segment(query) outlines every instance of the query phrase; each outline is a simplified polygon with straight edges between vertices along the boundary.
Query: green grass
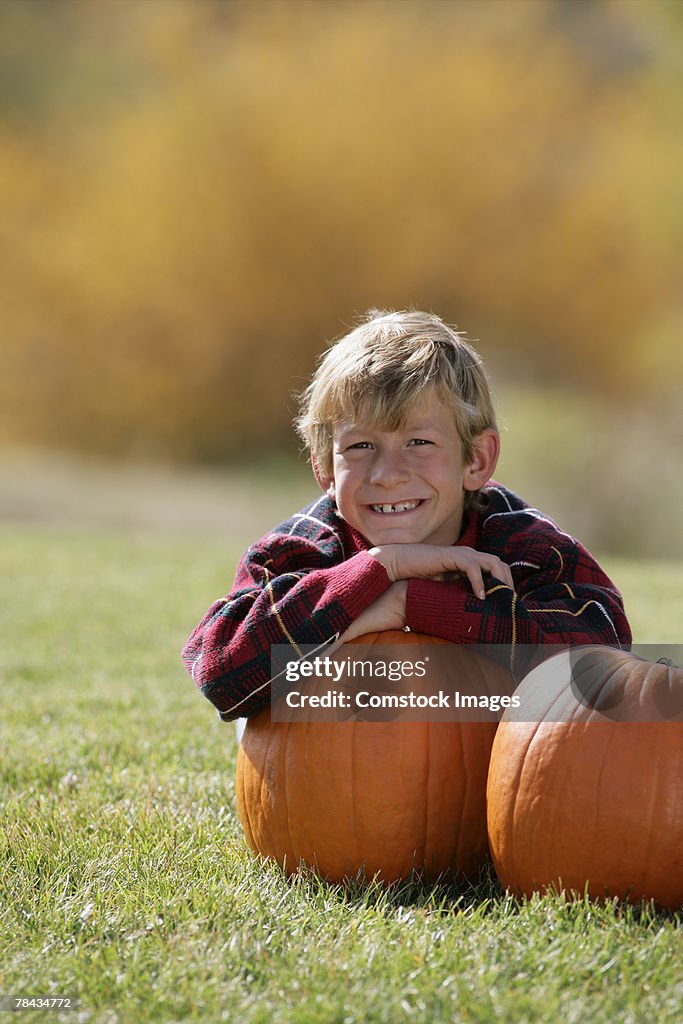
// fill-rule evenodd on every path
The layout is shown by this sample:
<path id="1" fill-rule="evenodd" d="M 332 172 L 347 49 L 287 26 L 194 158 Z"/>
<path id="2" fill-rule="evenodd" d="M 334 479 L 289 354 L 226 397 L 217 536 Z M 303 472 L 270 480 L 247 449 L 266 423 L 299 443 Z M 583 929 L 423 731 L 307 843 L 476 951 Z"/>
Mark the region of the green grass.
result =
<path id="1" fill-rule="evenodd" d="M 3 527 L 0 531 L 0 821 L 0 992 L 79 996 L 79 1014 L 31 1013 L 31 1020 L 306 1022 L 412 1022 L 641 1021 L 680 1024 L 682 1017 L 683 914 L 546 896 L 521 903 L 503 894 L 490 873 L 472 888 L 401 886 L 386 891 L 372 885 L 342 890 L 306 877 L 292 882 L 248 854 L 235 813 L 233 728 L 220 723 L 185 675 L 177 655 L 187 633 L 212 599 L 226 590 L 241 543 L 227 551 L 214 538 Z M 683 566 L 617 562 L 606 565 L 623 588 L 639 642 L 679 641 L 683 609 Z"/>

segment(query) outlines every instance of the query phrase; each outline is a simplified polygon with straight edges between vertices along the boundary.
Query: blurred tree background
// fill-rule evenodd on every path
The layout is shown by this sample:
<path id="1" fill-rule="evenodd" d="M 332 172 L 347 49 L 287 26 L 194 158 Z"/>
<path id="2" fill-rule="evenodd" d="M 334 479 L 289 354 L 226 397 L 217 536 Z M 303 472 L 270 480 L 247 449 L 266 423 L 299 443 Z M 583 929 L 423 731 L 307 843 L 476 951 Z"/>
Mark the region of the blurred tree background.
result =
<path id="1" fill-rule="evenodd" d="M 6 0 L 0 4 L 0 234 L 4 270 L 0 278 L 0 442 L 177 463 L 221 464 L 297 447 L 290 426 L 295 400 L 321 350 L 369 307 L 428 307 L 465 330 L 487 360 L 516 454 L 498 476 L 533 500 L 551 490 L 549 511 L 566 523 L 562 505 L 573 500 L 572 526 L 604 548 L 683 554 L 680 534 L 682 425 L 680 411 L 683 311 L 683 5 L 673 0 Z M 585 517 L 587 500 L 600 514 Z"/>

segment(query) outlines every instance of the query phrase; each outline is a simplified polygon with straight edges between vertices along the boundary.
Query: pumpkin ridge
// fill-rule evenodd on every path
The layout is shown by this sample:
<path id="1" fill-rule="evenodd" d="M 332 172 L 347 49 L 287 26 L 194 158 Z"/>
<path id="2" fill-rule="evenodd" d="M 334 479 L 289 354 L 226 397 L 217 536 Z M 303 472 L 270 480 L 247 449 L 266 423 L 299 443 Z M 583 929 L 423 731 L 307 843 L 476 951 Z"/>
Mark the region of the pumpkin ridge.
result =
<path id="1" fill-rule="evenodd" d="M 424 724 L 424 739 L 423 744 L 427 750 L 424 765 L 424 785 L 423 789 L 425 796 L 421 835 L 422 839 L 420 853 L 415 855 L 415 866 L 423 869 L 429 875 L 434 874 L 438 859 L 432 838 L 434 834 L 432 821 L 439 812 L 438 801 L 433 800 L 432 789 L 435 776 L 438 784 L 439 772 L 434 770 L 440 766 L 434 764 L 437 754 L 436 744 L 438 740 L 437 733 L 432 724 L 428 719 Z M 438 644 L 429 658 L 438 658 L 441 664 L 443 660 Z"/>
<path id="2" fill-rule="evenodd" d="M 269 760 L 269 753 L 271 744 L 275 735 L 275 729 L 267 730 L 261 764 L 259 765 L 260 781 L 260 807 L 267 806 L 268 794 L 268 779 L 267 775 Z M 259 817 L 260 830 L 262 834 L 262 841 L 265 841 L 266 850 L 273 848 L 273 838 L 269 828 L 269 818 L 261 813 Z"/>
<path id="3" fill-rule="evenodd" d="M 593 811 L 593 821 L 590 829 L 585 828 L 581 848 L 582 862 L 588 866 L 583 871 L 586 877 L 590 894 L 595 895 L 606 895 L 596 893 L 590 877 L 590 865 L 599 860 L 601 849 L 598 843 L 600 824 L 605 813 L 605 801 L 609 796 L 603 797 L 603 801 L 597 800 L 592 801 Z M 607 733 L 607 739 L 602 752 L 602 757 L 595 780 L 594 786 L 595 792 L 599 794 L 603 794 L 603 780 L 608 777 L 611 766 L 610 750 L 617 738 L 617 734 L 614 723 L 608 723 L 589 719 L 583 723 L 583 730 L 579 721 L 575 723 L 578 736 L 590 737 L 596 728 Z M 551 855 L 551 864 L 555 859 L 554 848 Z M 613 678 L 614 672 L 608 677 L 608 681 Z M 609 805 L 606 812 L 609 814 Z M 561 809 L 557 807 L 556 813 Z"/>
<path id="4" fill-rule="evenodd" d="M 237 770 L 236 793 L 236 798 L 238 813 L 242 819 L 246 840 L 253 850 L 257 850 L 257 845 L 253 833 L 250 810 L 250 801 L 246 799 L 244 794 L 245 786 L 245 775 L 244 771 Z M 243 749 L 240 744 L 237 755 L 238 762 L 245 757 Z"/>
<path id="5" fill-rule="evenodd" d="M 295 804 L 302 804 L 309 808 L 312 797 L 309 784 L 312 772 L 315 786 L 317 787 L 319 777 L 324 773 L 326 766 L 317 764 L 318 742 L 322 731 L 335 727 L 324 723 L 306 725 L 299 723 L 303 733 L 302 749 L 297 760 L 297 768 L 299 759 L 303 767 L 303 783 L 306 788 L 304 794 L 295 794 Z M 303 841 L 303 851 L 299 850 L 297 854 L 297 866 L 302 860 L 315 871 L 319 870 L 317 844 L 312 834 L 310 818 L 307 813 L 304 828 Z M 291 823 L 289 810 L 287 816 L 288 833 L 291 838 Z"/>
<path id="6" fill-rule="evenodd" d="M 535 722 L 530 736 L 526 745 L 524 757 L 521 761 L 518 774 L 516 775 L 514 789 L 514 794 L 509 812 L 509 827 L 511 834 L 511 840 L 510 847 L 511 849 L 510 858 L 515 874 L 518 870 L 517 866 L 518 858 L 517 853 L 515 850 L 516 840 L 518 842 L 518 836 L 515 826 L 515 822 L 517 810 L 517 804 L 521 789 L 522 777 L 524 773 L 524 768 L 529 751 L 540 729 L 540 722 Z"/>
<path id="7" fill-rule="evenodd" d="M 296 871 L 299 865 L 300 857 L 295 847 L 290 827 L 289 802 L 289 798 L 288 787 L 291 782 L 291 777 L 288 771 L 288 749 L 290 741 L 290 733 L 292 726 L 291 721 L 284 723 L 284 743 L 281 744 L 281 755 L 284 765 L 284 769 L 282 773 L 284 781 L 282 788 L 282 796 L 284 805 L 283 812 L 283 817 L 286 824 L 287 839 L 291 850 L 294 862 L 292 865 L 292 871 Z M 284 868 L 287 872 L 286 857 L 285 858 Z"/>
<path id="8" fill-rule="evenodd" d="M 465 769 L 467 761 L 467 739 L 468 735 L 463 729 L 461 722 L 457 728 L 460 756 L 460 777 L 464 779 L 464 787 L 461 804 L 461 819 L 458 825 L 458 834 L 456 850 L 456 859 L 458 864 L 462 864 L 463 854 L 463 845 L 465 841 L 465 830 L 463 826 L 469 817 L 469 803 L 472 798 L 472 788 L 470 784 L 470 774 Z M 475 653 L 471 663 L 479 669 L 479 664 Z M 482 728 L 479 722 L 474 722 L 473 727 L 478 730 Z"/>
<path id="9" fill-rule="evenodd" d="M 250 796 L 250 789 L 249 784 L 251 776 L 248 765 L 248 759 L 245 748 L 243 747 L 238 752 L 238 772 L 240 785 L 238 786 L 237 793 L 242 795 L 244 812 L 247 818 L 247 823 L 248 828 L 245 828 L 248 840 L 252 841 L 252 849 L 259 850 L 258 841 L 254 829 L 255 822 L 254 822 L 251 811 L 253 802 Z M 243 769 L 240 773 L 241 761 Z"/>
<path id="10" fill-rule="evenodd" d="M 609 764 L 609 757 L 610 749 L 616 736 L 615 729 L 611 728 L 607 743 L 604 749 L 602 760 L 596 779 L 595 788 L 598 793 L 602 793 L 602 784 L 605 772 Z M 596 840 L 599 823 L 603 813 L 603 809 L 599 801 L 597 800 L 593 802 L 594 810 L 594 815 L 593 826 L 591 830 L 590 853 L 586 860 L 589 865 L 593 862 L 593 858 L 596 851 Z M 595 723 L 587 722 L 585 728 L 586 734 L 592 725 L 603 725 L 603 723 Z M 608 677 L 608 682 L 613 678 L 614 672 Z M 590 886 L 590 879 L 586 871 L 587 880 Z"/>
<path id="11" fill-rule="evenodd" d="M 683 786 L 679 786 L 667 811 L 667 820 L 665 825 L 677 838 L 676 847 L 679 852 L 677 862 L 673 865 L 673 869 L 666 881 L 668 897 L 668 906 L 683 906 Z M 665 785 L 669 776 L 679 780 L 683 777 L 683 743 L 681 743 L 681 722 L 668 722 L 664 734 L 668 742 L 660 744 L 661 760 L 666 760 L 664 778 Z M 661 871 L 660 849 L 657 849 L 657 858 L 650 871 Z M 662 829 L 661 823 L 656 839 L 661 840 Z M 661 875 L 657 880 L 661 887 Z M 665 758 L 668 749 L 669 759 Z"/>
<path id="12" fill-rule="evenodd" d="M 430 744 L 430 723 L 425 721 L 424 726 L 425 740 L 422 746 L 427 750 L 424 765 L 424 791 L 425 795 L 424 806 L 424 812 L 422 817 L 421 848 L 415 851 L 414 860 L 416 869 L 422 866 L 428 871 L 431 866 L 427 864 L 427 846 L 430 834 L 429 828 L 431 804 L 431 794 L 430 783 L 432 776 L 431 768 L 432 752 Z"/>
<path id="13" fill-rule="evenodd" d="M 460 842 L 465 830 L 463 826 L 468 819 L 470 801 L 476 803 L 480 781 L 471 779 L 471 773 L 464 770 L 466 764 L 468 760 L 466 747 L 468 739 L 473 735 L 465 731 L 461 722 L 458 730 L 461 752 L 462 774 L 465 781 L 465 786 L 462 803 L 462 812 L 458 850 L 458 857 L 460 861 Z M 484 657 L 475 653 L 470 663 L 471 669 L 477 676 L 477 692 L 490 693 L 486 670 L 487 662 Z M 495 723 L 489 749 L 489 759 L 483 781 L 484 793 L 486 797 L 486 792 L 491 749 L 497 730 L 497 723 Z M 488 831 L 485 826 L 483 838 L 485 849 L 484 856 L 488 857 L 490 853 L 490 845 L 488 841 Z M 486 727 L 485 722 L 476 721 L 472 726 L 481 733 Z M 484 826 L 486 824 L 486 798 L 485 800 Z M 477 784 L 473 790 L 472 781 Z"/>
<path id="14" fill-rule="evenodd" d="M 546 857 L 540 873 L 542 879 L 548 877 L 552 872 L 551 866 L 556 860 L 556 853 L 558 841 L 557 820 L 558 816 L 563 810 L 563 799 L 558 799 L 552 807 L 550 820 L 548 824 L 543 821 L 544 829 L 551 838 L 545 850 Z M 571 777 L 569 773 L 570 764 L 562 763 L 563 775 L 559 778 L 563 786 L 569 789 L 571 784 Z M 572 719 L 569 725 L 568 740 L 570 743 L 573 738 L 573 727 L 575 723 Z M 552 781 L 553 786 L 558 786 L 558 775 L 556 771 Z M 558 888 L 562 888 L 566 884 L 560 876 L 558 880 Z M 553 726 L 551 722 L 547 732 L 549 737 L 553 736 Z M 571 887 L 571 879 L 567 884 Z M 560 858 L 563 851 L 560 850 Z"/>
<path id="15" fill-rule="evenodd" d="M 646 867 L 642 877 L 641 887 L 647 892 L 648 882 L 653 872 L 654 860 L 651 856 L 655 835 L 655 816 L 659 804 L 658 793 L 662 772 L 662 760 L 668 753 L 668 745 L 663 743 L 658 746 L 658 755 L 656 759 L 656 775 L 651 790 L 652 798 L 651 798 L 647 832 L 647 844 L 645 862 Z"/>
<path id="16" fill-rule="evenodd" d="M 467 817 L 468 798 L 470 798 L 468 773 L 465 770 L 466 760 L 466 736 L 463 734 L 462 725 L 454 732 L 457 737 L 459 752 L 459 776 L 464 779 L 464 786 L 461 803 L 461 820 L 457 823 L 458 829 L 455 857 L 458 864 L 462 864 L 463 844 L 465 840 L 464 835 L 463 822 Z"/>
<path id="17" fill-rule="evenodd" d="M 261 782 L 263 771 L 263 763 L 256 765 L 253 760 L 255 755 L 253 749 L 254 744 L 245 733 L 246 743 L 242 742 L 238 751 L 237 767 L 240 784 L 237 791 L 242 794 L 244 812 L 247 817 L 248 835 L 253 841 L 253 849 L 258 852 L 261 847 L 262 837 L 259 831 Z M 255 799 L 255 791 L 258 779 L 259 800 Z M 258 748 L 258 736 L 255 744 Z"/>
<path id="18" fill-rule="evenodd" d="M 597 703 L 590 702 L 591 716 L 600 716 L 600 718 L 609 717 L 607 713 L 609 708 L 609 702 L 605 711 L 601 711 L 599 705 L 599 700 L 604 693 L 608 701 L 611 694 L 612 685 L 615 677 L 619 678 L 622 672 L 623 664 L 618 664 L 612 667 L 607 677 L 601 685 Z M 577 706 L 571 718 L 581 714 L 581 702 L 577 702 Z"/>
<path id="19" fill-rule="evenodd" d="M 350 734 L 348 748 L 350 752 L 349 756 L 350 802 L 351 817 L 349 825 L 350 833 L 353 838 L 353 850 L 350 852 L 353 859 L 353 863 L 357 865 L 357 871 L 365 871 L 365 864 L 361 862 L 361 855 L 358 843 L 358 822 L 357 809 L 358 789 L 356 777 L 354 769 L 357 743 L 357 731 L 352 729 Z"/>

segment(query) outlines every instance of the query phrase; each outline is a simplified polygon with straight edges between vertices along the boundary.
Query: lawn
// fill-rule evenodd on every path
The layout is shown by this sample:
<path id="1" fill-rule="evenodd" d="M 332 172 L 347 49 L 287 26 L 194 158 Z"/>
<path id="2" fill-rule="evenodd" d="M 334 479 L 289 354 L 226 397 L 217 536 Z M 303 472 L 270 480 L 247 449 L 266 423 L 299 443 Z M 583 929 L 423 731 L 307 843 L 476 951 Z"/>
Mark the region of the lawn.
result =
<path id="1" fill-rule="evenodd" d="M 521 1022 L 527 1021 L 680 1023 L 683 1018 L 683 914 L 546 897 L 519 902 L 503 894 L 490 874 L 471 887 L 335 888 L 308 878 L 288 883 L 275 868 L 258 863 L 247 851 L 235 813 L 233 728 L 220 723 L 185 675 L 178 656 L 183 640 L 207 605 L 229 585 L 241 541 L 231 548 L 213 537 L 95 529 L 4 527 L 0 531 L 0 680 L 0 992 L 22 996 L 66 996 L 80 1000 L 76 1013 L 31 1012 L 31 1020 L 166 1022 L 187 1020 L 257 1022 Z M 683 617 L 683 565 L 605 561 L 622 588 L 638 642 L 680 642 Z"/>

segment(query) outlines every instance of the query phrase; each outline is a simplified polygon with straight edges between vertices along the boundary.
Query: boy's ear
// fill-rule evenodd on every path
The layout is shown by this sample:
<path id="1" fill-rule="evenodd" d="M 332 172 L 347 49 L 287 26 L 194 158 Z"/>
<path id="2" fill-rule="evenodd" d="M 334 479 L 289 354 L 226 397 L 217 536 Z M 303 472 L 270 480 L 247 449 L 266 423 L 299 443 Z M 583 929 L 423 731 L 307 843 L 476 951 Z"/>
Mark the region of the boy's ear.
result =
<path id="1" fill-rule="evenodd" d="M 316 481 L 324 493 L 334 500 L 335 496 L 334 480 L 333 476 L 327 476 L 322 473 L 316 457 L 311 454 L 311 464 Z"/>
<path id="2" fill-rule="evenodd" d="M 493 476 L 500 452 L 500 439 L 498 433 L 493 428 L 488 428 L 475 437 L 474 444 L 474 454 L 472 460 L 465 468 L 463 482 L 463 486 L 465 490 L 475 491 L 484 486 L 489 479 Z"/>

